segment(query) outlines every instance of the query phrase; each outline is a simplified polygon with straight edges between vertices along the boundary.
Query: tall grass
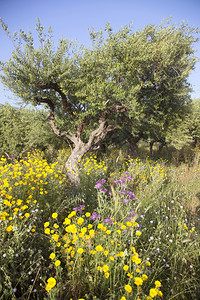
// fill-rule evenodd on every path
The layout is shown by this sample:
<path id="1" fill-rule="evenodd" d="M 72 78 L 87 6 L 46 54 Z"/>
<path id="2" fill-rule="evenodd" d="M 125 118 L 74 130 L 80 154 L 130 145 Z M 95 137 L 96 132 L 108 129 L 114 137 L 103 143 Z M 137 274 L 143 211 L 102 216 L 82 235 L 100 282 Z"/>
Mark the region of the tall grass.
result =
<path id="1" fill-rule="evenodd" d="M 5 158 L 1 158 L 0 173 L 0 241 L 2 246 L 0 250 L 0 299 L 100 299 L 170 299 L 199 299 L 199 253 L 200 246 L 198 213 L 200 186 L 198 179 L 200 168 L 195 160 L 189 164 L 183 164 L 177 167 L 161 159 L 159 160 L 125 158 L 122 153 L 112 153 L 109 157 L 99 158 L 91 154 L 83 159 L 79 167 L 80 171 L 81 185 L 79 190 L 74 191 L 64 174 L 63 159 L 68 155 L 61 151 L 53 163 L 47 162 L 43 153 L 36 151 L 20 161 L 8 162 Z"/>

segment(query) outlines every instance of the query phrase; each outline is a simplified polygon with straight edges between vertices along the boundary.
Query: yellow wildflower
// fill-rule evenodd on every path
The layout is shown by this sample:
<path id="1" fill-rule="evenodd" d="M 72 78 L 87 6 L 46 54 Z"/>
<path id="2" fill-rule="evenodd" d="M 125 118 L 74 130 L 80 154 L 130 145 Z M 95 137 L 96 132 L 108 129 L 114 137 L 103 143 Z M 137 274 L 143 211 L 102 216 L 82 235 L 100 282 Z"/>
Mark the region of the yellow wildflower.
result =
<path id="1" fill-rule="evenodd" d="M 96 246 L 96 251 L 100 251 L 98 252 L 103 251 L 103 247 L 101 245 L 97 245 L 99 246 Z"/>
<path id="2" fill-rule="evenodd" d="M 80 218 L 77 220 L 77 224 L 81 226 L 83 224 L 84 220 L 83 218 Z"/>
<path id="3" fill-rule="evenodd" d="M 46 234 L 50 234 L 50 229 L 48 228 L 46 228 L 44 232 Z"/>
<path id="4" fill-rule="evenodd" d="M 123 269 L 126 271 L 128 271 L 129 267 L 128 265 L 124 265 Z"/>
<path id="5" fill-rule="evenodd" d="M 49 222 L 45 222 L 44 225 L 44 227 L 47 227 L 51 224 Z"/>
<path id="6" fill-rule="evenodd" d="M 134 283 L 138 286 L 142 285 L 143 283 L 143 279 L 139 277 L 135 277 L 134 279 Z"/>
<path id="7" fill-rule="evenodd" d="M 84 252 L 83 248 L 80 248 L 76 251 L 80 254 L 82 254 Z"/>
<path id="8" fill-rule="evenodd" d="M 7 227 L 6 230 L 8 232 L 13 231 L 13 227 L 11 225 Z"/>
<path id="9" fill-rule="evenodd" d="M 47 280 L 47 284 L 46 289 L 48 293 L 56 284 L 56 279 L 52 277 L 51 277 Z"/>
<path id="10" fill-rule="evenodd" d="M 129 293 L 132 293 L 132 287 L 129 285 L 125 285 L 124 289 Z"/>
<path id="11" fill-rule="evenodd" d="M 157 297 L 158 291 L 156 288 L 151 288 L 153 289 L 150 289 L 149 293 L 150 297 L 154 298 L 156 295 Z"/>
<path id="12" fill-rule="evenodd" d="M 55 218 L 53 219 L 57 218 L 58 214 L 57 213 L 53 213 L 52 216 L 52 218 Z"/>
<path id="13" fill-rule="evenodd" d="M 49 257 L 49 258 L 53 260 L 55 257 L 56 256 L 55 253 L 51 253 Z"/>
<path id="14" fill-rule="evenodd" d="M 55 266 L 59 266 L 61 263 L 61 261 L 60 260 L 56 260 L 55 262 Z"/>
<path id="15" fill-rule="evenodd" d="M 102 269 L 103 269 L 104 272 L 108 272 L 109 270 L 109 266 L 105 265 L 104 265 Z"/>
<path id="16" fill-rule="evenodd" d="M 109 273 L 107 271 L 105 274 L 105 278 L 109 278 Z"/>
<path id="17" fill-rule="evenodd" d="M 148 277 L 145 273 L 144 275 L 143 273 L 142 278 L 144 281 L 148 279 Z"/>
<path id="18" fill-rule="evenodd" d="M 161 287 L 161 282 L 157 280 L 156 282 L 155 280 L 155 284 L 156 288 L 159 287 Z"/>

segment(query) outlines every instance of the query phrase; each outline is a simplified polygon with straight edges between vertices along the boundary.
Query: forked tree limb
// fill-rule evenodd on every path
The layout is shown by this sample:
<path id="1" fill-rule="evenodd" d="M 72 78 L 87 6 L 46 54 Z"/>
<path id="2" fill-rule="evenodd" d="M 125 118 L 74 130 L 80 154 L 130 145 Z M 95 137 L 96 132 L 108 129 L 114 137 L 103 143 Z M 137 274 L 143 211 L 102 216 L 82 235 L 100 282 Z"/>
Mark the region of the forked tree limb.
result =
<path id="1" fill-rule="evenodd" d="M 76 142 L 76 140 L 75 136 L 71 136 L 65 131 L 61 131 L 55 123 L 55 120 L 54 113 L 51 109 L 47 119 L 54 133 L 58 136 L 63 138 L 68 142 L 69 140 L 75 144 Z"/>
<path id="2" fill-rule="evenodd" d="M 71 105 L 67 100 L 67 96 L 62 92 L 62 90 L 57 83 L 56 83 L 48 82 L 50 83 L 43 84 L 39 84 L 39 88 L 43 90 L 46 89 L 50 89 L 55 91 L 61 96 L 62 102 L 62 109 L 66 112 L 70 114 L 72 116 L 74 115 Z"/>

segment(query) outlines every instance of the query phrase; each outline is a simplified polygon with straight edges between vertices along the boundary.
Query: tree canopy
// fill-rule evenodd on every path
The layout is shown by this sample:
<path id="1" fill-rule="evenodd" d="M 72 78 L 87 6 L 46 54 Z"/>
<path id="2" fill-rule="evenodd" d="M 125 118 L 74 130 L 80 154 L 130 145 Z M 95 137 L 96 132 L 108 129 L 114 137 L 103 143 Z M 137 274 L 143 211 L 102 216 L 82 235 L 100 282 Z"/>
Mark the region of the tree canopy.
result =
<path id="1" fill-rule="evenodd" d="M 92 44 L 92 48 L 79 47 L 74 43 L 66 39 L 61 39 L 55 48 L 51 28 L 46 32 L 44 27 L 38 21 L 36 29 L 38 37 L 36 44 L 31 32 L 25 33 L 22 29 L 11 38 L 7 26 L 1 21 L 2 26 L 14 44 L 14 49 L 11 60 L 1 63 L 1 69 L 3 73 L 0 78 L 5 86 L 26 103 L 37 105 L 45 104 L 49 111 L 48 121 L 55 134 L 65 139 L 70 145 L 73 150 L 71 156 L 65 167 L 76 174 L 75 164 L 89 150 L 97 148 L 104 139 L 108 133 L 120 128 L 126 126 L 133 136 L 140 134 L 146 130 L 156 127 L 164 131 L 172 124 L 177 117 L 181 118 L 190 100 L 191 87 L 187 80 L 190 72 L 194 68 L 196 60 L 194 53 L 193 45 L 198 39 L 193 35 L 199 31 L 183 22 L 180 26 L 166 24 L 154 25 L 150 24 L 141 30 L 133 31 L 131 26 L 126 26 L 117 32 L 113 31 L 110 24 L 106 25 L 105 31 L 101 30 L 96 33 L 93 29 L 90 33 Z"/>
<path id="2" fill-rule="evenodd" d="M 43 110 L 38 110 L 27 108 L 15 108 L 8 104 L 0 105 L 0 155 L 6 155 L 8 158 L 17 157 L 34 149 L 38 149 L 43 150 L 48 149 L 50 144 L 53 148 L 57 149 L 62 146 L 61 142 L 58 137 L 55 137 L 49 125 L 46 121 L 47 113 Z"/>

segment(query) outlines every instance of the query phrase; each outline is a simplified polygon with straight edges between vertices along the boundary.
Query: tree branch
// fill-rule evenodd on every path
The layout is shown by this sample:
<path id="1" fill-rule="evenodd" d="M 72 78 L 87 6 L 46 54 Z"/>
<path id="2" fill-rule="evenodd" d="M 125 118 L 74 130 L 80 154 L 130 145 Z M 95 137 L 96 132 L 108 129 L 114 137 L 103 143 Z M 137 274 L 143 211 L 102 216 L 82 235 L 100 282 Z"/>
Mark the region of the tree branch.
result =
<path id="1" fill-rule="evenodd" d="M 63 138 L 68 142 L 69 140 L 74 143 L 76 142 L 76 141 L 75 137 L 70 136 L 66 131 L 62 131 L 56 126 L 55 121 L 54 113 L 51 109 L 47 119 L 54 133 L 58 136 Z"/>
<path id="2" fill-rule="evenodd" d="M 42 89 L 52 89 L 57 92 L 58 92 L 62 99 L 62 109 L 68 113 L 69 113 L 72 117 L 74 113 L 73 112 L 71 105 L 67 100 L 67 98 L 65 94 L 63 93 L 61 89 L 57 83 L 55 83 L 49 82 L 51 83 L 43 84 L 39 84 L 39 88 Z"/>
<path id="3" fill-rule="evenodd" d="M 46 98 L 42 97 L 43 98 L 35 97 L 34 100 L 35 101 L 38 103 L 43 103 L 48 104 L 48 105 L 50 109 L 50 110 L 54 112 L 55 107 L 52 101 Z"/>
<path id="4" fill-rule="evenodd" d="M 92 144 L 94 142 L 94 146 L 96 146 L 106 137 L 107 133 L 116 129 L 117 127 L 118 126 L 111 125 L 107 125 L 107 121 L 108 121 L 107 117 L 110 112 L 109 113 L 109 108 L 108 110 L 104 110 L 101 114 L 101 116 L 99 120 L 99 127 L 93 131 L 92 132 L 90 135 L 87 145 L 88 145 L 88 149 L 89 148 L 93 147 Z M 95 140 L 95 143 L 94 141 Z"/>
<path id="5" fill-rule="evenodd" d="M 83 120 L 78 127 L 77 131 L 76 132 L 76 137 L 79 138 L 80 138 L 83 131 L 83 130 L 88 123 L 88 120 L 83 121 L 85 120 Z"/>
<path id="6" fill-rule="evenodd" d="M 109 132 L 116 130 L 118 127 L 119 126 L 110 125 L 108 126 L 107 126 L 105 130 L 99 135 L 92 146 L 91 146 L 93 150 L 97 150 L 99 147 L 101 143 Z"/>
<path id="7" fill-rule="evenodd" d="M 35 101 L 38 103 L 44 103 L 48 104 L 49 108 L 50 108 L 50 112 L 47 118 L 48 122 L 50 125 L 54 133 L 58 136 L 64 138 L 68 143 L 69 141 L 69 140 L 74 143 L 75 143 L 77 139 L 76 140 L 75 136 L 70 136 L 66 131 L 62 131 L 56 126 L 55 121 L 54 113 L 55 107 L 53 102 L 49 99 L 42 97 L 44 98 L 41 98 L 35 97 L 34 100 Z"/>

